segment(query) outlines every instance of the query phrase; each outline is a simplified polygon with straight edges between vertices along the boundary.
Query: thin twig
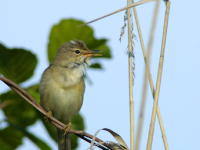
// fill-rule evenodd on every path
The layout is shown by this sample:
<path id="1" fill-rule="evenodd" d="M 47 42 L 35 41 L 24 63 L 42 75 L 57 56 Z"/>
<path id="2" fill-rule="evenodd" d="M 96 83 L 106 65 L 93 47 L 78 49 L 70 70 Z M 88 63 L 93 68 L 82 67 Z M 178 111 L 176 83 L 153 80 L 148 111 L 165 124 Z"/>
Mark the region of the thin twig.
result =
<path id="1" fill-rule="evenodd" d="M 129 99 L 130 115 L 130 144 L 131 150 L 134 150 L 134 110 L 133 93 L 133 86 L 132 69 L 132 56 L 130 55 L 132 51 L 132 39 L 131 34 L 132 36 L 131 26 L 130 13 L 130 9 L 127 10 L 128 24 L 128 49 L 129 53 L 128 57 L 129 69 Z M 130 0 L 127 0 L 127 7 L 131 6 L 130 5 Z"/>
<path id="2" fill-rule="evenodd" d="M 113 12 L 98 18 L 83 24 L 79 25 L 78 27 L 84 26 L 91 23 L 99 20 L 114 14 L 127 9 L 133 7 L 137 6 L 138 5 L 139 5 L 153 1 L 157 1 L 155 0 L 142 0 L 140 1 L 135 3 L 129 6 L 125 7 Z"/>
<path id="3" fill-rule="evenodd" d="M 152 114 L 151 123 L 149 131 L 148 141 L 147 146 L 147 150 L 151 150 L 153 138 L 153 134 L 155 125 L 156 114 L 158 103 L 159 94 L 160 90 L 160 86 L 162 74 L 163 67 L 164 55 L 166 39 L 167 32 L 168 20 L 169 15 L 170 1 L 166 1 L 166 6 L 165 19 L 163 32 L 163 36 L 161 50 L 159 65 L 158 73 L 157 78 L 156 90 L 155 93 L 154 102 Z M 164 132 L 163 138 L 164 144 L 166 149 L 169 149 L 168 146 L 165 134 Z"/>
<path id="4" fill-rule="evenodd" d="M 31 95 L 18 85 L 12 81 L 1 76 L 0 75 L 0 80 L 1 80 L 6 84 L 14 91 L 20 96 L 24 99 L 39 111 L 45 115 L 46 117 L 46 113 L 47 113 Z M 91 143 L 91 140 L 88 140 L 93 138 L 93 136 L 83 131 L 75 130 L 71 129 L 70 128 L 69 133 L 74 134 L 79 137 L 80 137 L 87 142 Z M 52 124 L 57 128 L 62 131 L 66 130 L 64 128 L 66 125 L 61 122 L 53 117 L 51 117 L 50 122 Z M 95 138 L 95 141 L 99 143 L 102 143 L 102 145 L 98 145 L 98 147 L 104 150 L 115 150 L 109 146 L 106 142 L 104 142 L 98 138 Z M 89 138 L 87 139 L 87 141 L 85 137 Z M 105 147 L 105 148 L 103 147 L 104 145 Z"/>
<path id="5" fill-rule="evenodd" d="M 24 89 L 19 86 L 14 82 L 8 79 L 4 78 L 4 80 L 1 80 L 10 87 L 10 86 L 15 87 L 16 87 L 20 90 L 18 91 L 22 91 L 20 92 L 23 93 L 25 96 L 26 94 L 28 99 L 29 98 L 32 102 L 32 103 L 36 105 L 43 110 L 43 109 L 32 96 L 28 94 L 28 92 L 24 90 Z M 0 80 L 2 78 L 0 75 Z"/>

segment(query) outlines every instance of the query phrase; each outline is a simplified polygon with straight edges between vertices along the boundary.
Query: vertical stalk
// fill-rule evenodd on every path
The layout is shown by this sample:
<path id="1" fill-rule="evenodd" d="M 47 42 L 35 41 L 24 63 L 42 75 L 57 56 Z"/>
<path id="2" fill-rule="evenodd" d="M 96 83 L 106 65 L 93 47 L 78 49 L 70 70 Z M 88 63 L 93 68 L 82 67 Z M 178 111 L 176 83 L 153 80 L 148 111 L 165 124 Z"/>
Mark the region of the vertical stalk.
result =
<path id="1" fill-rule="evenodd" d="M 137 136 L 136 143 L 136 147 L 134 147 L 138 150 L 139 148 L 140 141 L 141 137 L 141 134 L 143 122 L 144 117 L 143 119 L 144 110 L 146 102 L 147 86 L 148 81 L 147 77 L 147 73 L 148 71 L 146 67 L 145 68 L 144 79 L 143 90 L 141 102 L 140 115 L 139 121 L 138 124 Z M 151 29 L 151 31 L 148 44 L 147 55 L 146 62 L 146 66 L 150 66 L 150 61 L 152 49 L 152 47 L 154 36 L 155 29 L 156 25 L 157 17 L 159 6 L 160 0 L 157 0 L 155 7 L 153 19 Z M 144 46 L 143 44 L 143 48 L 144 50 Z"/>
<path id="2" fill-rule="evenodd" d="M 169 14 L 170 6 L 171 2 L 170 1 L 166 1 L 166 6 L 165 19 L 164 24 L 163 35 L 162 44 L 161 51 L 162 49 L 161 54 L 162 57 L 163 55 L 162 60 L 162 67 L 163 65 L 164 53 L 166 40 L 167 30 L 168 24 Z M 169 150 L 169 149 L 168 145 L 167 140 L 164 129 L 164 126 L 162 125 L 161 128 L 162 134 L 163 132 L 162 136 L 165 148 L 165 150 Z M 159 124 L 163 124 L 162 122 L 161 116 L 159 115 L 158 114 L 159 123 L 161 120 L 161 123 Z M 157 114 L 158 112 L 161 113 L 159 112 L 158 103 L 157 105 Z M 162 71 L 161 73 L 160 77 L 161 79 Z"/>
<path id="3" fill-rule="evenodd" d="M 143 54 L 146 67 L 146 69 L 150 85 L 153 98 L 154 98 L 155 91 L 152 78 L 150 71 L 149 65 L 147 64 L 146 57 L 146 53 L 143 40 L 141 31 L 139 22 L 136 9 L 134 6 L 133 9 L 135 18 L 138 31 L 139 36 L 142 49 Z M 158 105 L 157 107 L 157 114 L 159 122 L 162 135 L 165 148 L 165 150 L 169 150 L 166 137 L 164 128 L 160 112 L 159 107 Z M 139 148 L 141 136 L 142 130 L 142 122 L 144 121 L 139 121 L 137 130 L 136 139 L 135 150 L 138 150 Z M 144 114 L 143 109 L 141 109 L 140 116 L 140 120 L 144 119 L 142 114 Z M 132 0 L 132 5 L 134 2 L 134 0 Z"/>
<path id="4" fill-rule="evenodd" d="M 144 117 L 143 113 L 144 115 L 145 102 L 143 101 L 142 100 L 141 105 L 139 119 L 136 132 L 135 150 L 139 150 L 141 138 L 143 123 Z M 133 10 L 136 22 L 137 27 L 140 40 L 141 45 L 143 52 L 143 56 L 145 52 L 145 56 L 144 57 L 146 66 L 148 65 L 149 66 L 146 61 L 146 54 L 143 41 L 141 32 L 139 22 L 137 15 L 136 9 L 137 8 L 133 7 Z M 145 79 L 147 78 L 146 75 L 147 73 L 148 75 L 148 69 L 146 68 L 145 75 Z M 146 95 L 147 94 L 143 95 L 144 97 L 145 95 L 145 97 L 141 99 L 146 99 Z M 144 84 L 147 84 L 147 81 L 144 81 Z M 134 0 L 132 0 L 132 5 L 134 2 Z M 143 93 L 146 93 L 146 91 L 143 91 Z"/>
<path id="5" fill-rule="evenodd" d="M 131 31 L 130 27 L 131 29 L 130 14 L 130 7 L 127 11 L 128 19 L 128 45 L 129 53 L 128 57 L 129 69 L 129 94 L 130 110 L 130 140 L 131 146 L 130 144 L 131 150 L 134 150 L 134 109 L 133 94 L 133 90 L 132 73 L 132 58 L 131 54 L 132 48 L 132 42 Z M 127 4 L 129 7 L 130 3 L 130 0 L 127 0 Z"/>
<path id="6" fill-rule="evenodd" d="M 170 5 L 170 1 L 166 1 L 166 8 L 165 19 L 164 23 L 163 36 L 161 50 L 159 65 L 157 80 L 156 89 L 155 93 L 153 109 L 152 114 L 151 123 L 149 131 L 149 134 L 147 146 L 147 150 L 151 150 L 153 138 L 154 129 L 155 123 L 156 113 L 158 106 L 157 108 L 158 104 L 158 99 L 160 90 L 160 86 L 162 74 L 163 67 L 164 55 L 165 46 L 166 40 L 167 29 L 168 23 L 169 11 Z M 165 134 L 164 133 L 163 138 L 164 144 L 166 149 L 169 149 L 167 143 Z"/>

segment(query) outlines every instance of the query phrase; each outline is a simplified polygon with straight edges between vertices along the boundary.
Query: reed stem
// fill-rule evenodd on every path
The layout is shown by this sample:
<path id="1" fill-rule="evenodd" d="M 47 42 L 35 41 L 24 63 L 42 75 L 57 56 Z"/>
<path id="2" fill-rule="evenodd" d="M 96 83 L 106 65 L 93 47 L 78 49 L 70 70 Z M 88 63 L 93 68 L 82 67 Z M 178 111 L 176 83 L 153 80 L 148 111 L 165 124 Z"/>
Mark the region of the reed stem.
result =
<path id="1" fill-rule="evenodd" d="M 155 91 L 152 78 L 150 71 L 149 65 L 146 62 L 146 53 L 143 40 L 141 31 L 139 22 L 136 9 L 134 6 L 133 9 L 135 18 L 138 31 L 140 41 L 142 49 L 143 54 L 146 67 L 146 69 L 149 81 L 152 94 L 153 98 L 154 98 Z M 135 145 L 135 150 L 138 150 L 140 145 L 141 136 L 142 132 L 142 126 L 144 125 L 142 125 L 144 117 L 143 116 L 144 112 L 143 110 L 141 111 L 140 112 L 139 118 L 142 121 L 139 121 L 137 128 L 136 140 Z M 157 108 L 157 112 L 158 120 L 159 122 L 162 135 L 164 144 L 166 150 L 169 150 L 166 137 L 164 128 L 160 112 L 159 107 L 158 105 Z M 134 0 L 132 0 L 132 3 L 134 3 Z"/>
<path id="2" fill-rule="evenodd" d="M 131 27 L 130 12 L 130 7 L 127 11 L 128 19 L 128 47 L 129 53 L 128 57 L 129 69 L 129 94 L 130 110 L 130 144 L 131 150 L 134 150 L 134 110 L 133 93 L 133 89 L 132 68 L 132 58 L 131 54 L 132 50 L 132 39 L 131 35 L 132 35 Z M 130 0 L 127 0 L 127 7 L 130 6 Z"/>
<path id="3" fill-rule="evenodd" d="M 151 150 L 153 138 L 154 128 L 155 125 L 156 111 L 159 111 L 158 106 L 158 100 L 159 96 L 160 88 L 162 73 L 163 68 L 164 54 L 166 39 L 167 32 L 168 20 L 169 15 L 170 1 L 166 1 L 166 6 L 165 19 L 164 23 L 163 36 L 161 50 L 159 65 L 157 80 L 156 89 L 154 98 L 154 102 L 152 114 L 151 123 L 149 131 L 149 134 L 147 146 L 147 150 Z M 170 149 L 168 147 L 166 136 L 164 131 L 164 127 L 162 125 L 161 130 L 163 134 L 163 140 L 165 148 L 166 150 Z M 161 122 L 159 121 L 161 125 L 162 123 L 162 119 Z M 162 116 L 158 116 L 158 118 L 160 117 Z"/>

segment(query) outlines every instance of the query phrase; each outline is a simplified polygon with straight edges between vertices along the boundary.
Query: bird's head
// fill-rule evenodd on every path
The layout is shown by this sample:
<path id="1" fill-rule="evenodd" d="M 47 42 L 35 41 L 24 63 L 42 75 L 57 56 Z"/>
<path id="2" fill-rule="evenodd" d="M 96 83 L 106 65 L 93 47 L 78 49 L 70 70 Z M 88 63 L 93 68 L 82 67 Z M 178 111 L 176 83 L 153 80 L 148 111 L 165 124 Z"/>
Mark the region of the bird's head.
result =
<path id="1" fill-rule="evenodd" d="M 67 42 L 60 47 L 57 53 L 55 58 L 52 63 L 52 64 L 71 69 L 72 68 L 76 68 L 80 66 L 84 66 L 85 68 L 91 65 L 90 61 L 91 57 L 101 56 L 101 54 L 96 54 L 96 53 L 101 51 L 97 50 L 89 50 L 86 46 L 84 42 L 79 40 L 74 40 L 70 42 Z"/>

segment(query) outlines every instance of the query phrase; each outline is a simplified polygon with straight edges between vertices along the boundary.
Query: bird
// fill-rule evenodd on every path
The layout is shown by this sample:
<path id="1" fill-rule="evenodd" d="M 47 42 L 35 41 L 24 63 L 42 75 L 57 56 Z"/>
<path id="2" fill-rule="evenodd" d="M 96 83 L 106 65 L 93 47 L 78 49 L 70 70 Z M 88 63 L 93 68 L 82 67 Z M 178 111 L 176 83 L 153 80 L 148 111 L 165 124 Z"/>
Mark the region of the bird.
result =
<path id="1" fill-rule="evenodd" d="M 54 117 L 66 125 L 65 127 L 66 131 L 64 134 L 61 130 L 57 129 L 58 150 L 71 150 L 71 144 L 69 130 L 71 125 L 70 120 L 74 115 L 78 113 L 82 106 L 85 89 L 84 77 L 85 71 L 91 64 L 91 57 L 101 56 L 102 55 L 97 53 L 102 51 L 98 50 L 92 50 L 88 49 L 86 45 L 83 41 L 74 39 L 74 40 L 64 43 L 58 50 L 56 55 L 54 59 L 46 69 L 43 73 L 40 81 L 40 85 L 39 89 L 40 93 L 40 103 L 41 105 L 47 113 L 47 119 L 52 117 Z"/>

